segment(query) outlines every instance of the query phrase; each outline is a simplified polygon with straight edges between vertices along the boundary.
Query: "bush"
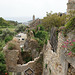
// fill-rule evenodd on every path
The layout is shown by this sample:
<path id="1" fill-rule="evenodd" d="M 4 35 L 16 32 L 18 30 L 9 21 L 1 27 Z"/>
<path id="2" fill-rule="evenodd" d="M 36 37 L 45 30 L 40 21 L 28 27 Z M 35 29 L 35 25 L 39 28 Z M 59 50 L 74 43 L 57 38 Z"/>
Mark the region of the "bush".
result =
<path id="1" fill-rule="evenodd" d="M 69 20 L 71 21 L 67 21 L 69 22 L 65 25 L 65 33 L 67 31 L 68 32 L 74 29 L 75 27 L 75 17 L 73 17 Z"/>
<path id="2" fill-rule="evenodd" d="M 68 35 L 66 34 L 73 30 L 75 30 L 75 17 L 72 17 L 67 23 L 62 30 L 63 30 L 64 37 L 65 37 Z"/>
<path id="3" fill-rule="evenodd" d="M 43 25 L 37 25 L 37 31 L 39 27 L 41 31 L 44 31 L 45 29 Z"/>
<path id="4" fill-rule="evenodd" d="M 2 30 L 0 30 L 0 34 L 2 34 Z"/>
<path id="5" fill-rule="evenodd" d="M 35 30 L 33 28 L 32 32 L 33 30 L 34 37 L 35 35 Z"/>
<path id="6" fill-rule="evenodd" d="M 25 31 L 26 27 L 25 25 L 17 25 L 16 29 L 14 30 L 18 33 L 19 32 L 21 32 Z"/>
<path id="7" fill-rule="evenodd" d="M 5 46 L 5 41 L 1 40 L 0 41 L 0 51 L 2 51 L 4 46 Z"/>
<path id="8" fill-rule="evenodd" d="M 4 55 L 1 51 L 0 54 L 0 63 L 5 64 Z"/>
<path id="9" fill-rule="evenodd" d="M 14 36 L 6 36 L 5 39 L 5 43 L 6 43 L 14 38 L 12 37 Z"/>
<path id="10" fill-rule="evenodd" d="M 48 33 L 45 31 L 38 31 L 35 33 L 35 37 L 38 38 L 43 41 L 43 40 L 48 39 Z"/>
<path id="11" fill-rule="evenodd" d="M 67 42 L 66 40 L 62 46 L 63 48 L 67 49 L 67 52 L 69 56 L 71 53 L 75 53 L 75 40 L 69 41 L 68 39 Z"/>
<path id="12" fill-rule="evenodd" d="M 8 49 L 11 50 L 15 49 L 15 44 L 13 43 L 9 43 L 8 45 Z"/>
<path id="13" fill-rule="evenodd" d="M 21 50 L 20 45 L 20 43 L 18 43 L 13 40 L 7 43 L 7 45 L 9 50 L 13 50 L 13 49 L 17 50 Z"/>
<path id="14" fill-rule="evenodd" d="M 2 35 L 1 36 L 3 40 L 4 40 L 7 35 L 12 36 L 14 36 L 14 32 L 9 31 L 11 30 L 6 29 L 2 31 Z"/>
<path id="15" fill-rule="evenodd" d="M 43 47 L 44 43 L 44 41 L 40 40 L 38 42 L 41 47 Z"/>
<path id="16" fill-rule="evenodd" d="M 66 15 L 62 15 L 61 18 L 57 13 L 51 14 L 53 13 L 48 13 L 47 16 L 42 19 L 42 24 L 45 28 L 45 30 L 50 31 L 52 27 L 57 27 L 64 26 L 66 22 Z"/>
<path id="17" fill-rule="evenodd" d="M 4 57 L 4 55 L 1 51 L 0 53 L 0 75 L 4 75 L 6 71 L 6 67 Z"/>
<path id="18" fill-rule="evenodd" d="M 47 44 L 47 40 L 49 39 L 48 32 L 44 31 L 37 31 L 35 34 L 35 38 L 34 39 L 38 41 L 39 46 L 38 49 L 35 49 L 40 52 L 42 49 L 44 44 Z"/>

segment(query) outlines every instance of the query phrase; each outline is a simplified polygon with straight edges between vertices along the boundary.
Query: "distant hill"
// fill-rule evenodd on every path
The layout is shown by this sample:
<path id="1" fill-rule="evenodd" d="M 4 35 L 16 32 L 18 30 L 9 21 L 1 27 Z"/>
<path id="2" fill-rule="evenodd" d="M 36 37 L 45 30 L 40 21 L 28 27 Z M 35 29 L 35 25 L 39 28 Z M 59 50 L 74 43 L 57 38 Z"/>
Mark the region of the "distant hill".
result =
<path id="1" fill-rule="evenodd" d="M 13 25 L 15 26 L 19 23 L 16 21 L 10 21 L 12 20 L 8 21 L 10 25 Z"/>
<path id="2" fill-rule="evenodd" d="M 16 26 L 17 24 L 17 22 L 13 21 L 8 21 L 4 20 L 1 16 L 0 18 L 0 27 L 5 27 Z"/>
<path id="3" fill-rule="evenodd" d="M 10 25 L 8 21 L 4 20 L 1 16 L 0 19 L 0 27 L 6 27 Z"/>

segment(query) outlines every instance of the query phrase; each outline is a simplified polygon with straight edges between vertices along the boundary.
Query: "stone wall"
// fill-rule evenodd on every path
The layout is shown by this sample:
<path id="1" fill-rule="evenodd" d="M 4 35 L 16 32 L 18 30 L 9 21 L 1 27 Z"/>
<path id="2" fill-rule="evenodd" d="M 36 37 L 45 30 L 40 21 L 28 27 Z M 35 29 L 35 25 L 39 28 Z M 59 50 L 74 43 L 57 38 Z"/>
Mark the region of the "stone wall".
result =
<path id="1" fill-rule="evenodd" d="M 72 32 L 68 33 L 66 39 L 63 35 L 61 31 L 58 35 L 58 42 L 57 53 L 56 53 L 51 50 L 51 46 L 49 42 L 48 43 L 46 47 L 45 45 L 43 52 L 44 52 L 44 56 L 43 60 L 44 58 L 43 65 L 43 75 L 68 75 L 68 64 L 69 64 L 74 68 L 73 71 L 75 68 L 75 63 L 74 65 L 75 61 L 75 56 L 72 57 L 68 56 L 65 55 L 65 51 L 63 47 L 62 46 L 65 40 L 67 40 L 71 41 L 75 39 L 75 35 L 73 30 Z M 75 73 L 75 72 L 73 73 L 71 74 L 74 75 Z"/>
<path id="2" fill-rule="evenodd" d="M 27 70 L 29 68 L 31 68 L 33 70 L 34 74 L 32 75 L 42 75 L 42 69 L 43 71 L 42 66 L 42 59 L 43 61 L 42 57 L 43 55 L 41 53 L 40 57 L 35 58 L 34 61 L 31 61 L 26 64 L 21 65 L 17 65 L 16 70 L 16 72 L 23 72 L 24 74 L 25 70 Z"/>
<path id="3" fill-rule="evenodd" d="M 69 0 L 67 4 L 67 14 L 70 12 L 68 11 L 75 10 L 75 0 Z"/>
<path id="4" fill-rule="evenodd" d="M 36 28 L 37 25 L 41 24 L 41 19 L 37 18 L 39 19 L 34 20 L 31 24 L 30 22 L 30 27 L 32 27 Z"/>
<path id="5" fill-rule="evenodd" d="M 39 52 L 36 50 L 39 46 L 37 41 L 33 39 L 27 39 L 24 44 L 24 52 L 29 52 L 31 57 L 33 58 L 31 59 L 33 59 L 39 56 Z"/>
<path id="6" fill-rule="evenodd" d="M 42 67 L 43 62 L 42 64 L 43 60 L 43 55 L 44 54 L 40 53 L 40 56 L 39 56 L 32 61 L 31 61 L 26 64 L 16 64 L 18 63 L 19 55 L 19 50 L 7 50 L 7 47 L 5 47 L 4 50 L 5 57 L 7 70 L 9 73 L 12 72 L 12 75 L 19 75 L 17 74 L 25 75 L 25 71 L 29 68 L 34 71 L 33 72 L 34 74 L 32 75 L 42 75 L 42 73 L 43 67 L 42 69 L 43 65 Z"/>
<path id="7" fill-rule="evenodd" d="M 7 71 L 14 71 L 17 65 L 17 62 L 19 58 L 18 59 L 19 54 L 19 50 L 7 50 L 7 47 L 5 45 L 4 51 L 6 64 Z"/>

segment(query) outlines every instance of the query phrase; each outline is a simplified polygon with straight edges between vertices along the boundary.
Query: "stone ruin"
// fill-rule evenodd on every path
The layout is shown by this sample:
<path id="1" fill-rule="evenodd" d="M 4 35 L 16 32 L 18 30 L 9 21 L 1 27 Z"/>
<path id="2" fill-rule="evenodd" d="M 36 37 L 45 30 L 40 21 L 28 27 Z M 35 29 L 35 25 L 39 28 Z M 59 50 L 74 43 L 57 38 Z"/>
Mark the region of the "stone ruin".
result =
<path id="1" fill-rule="evenodd" d="M 75 75 L 75 53 L 73 56 L 69 56 L 65 54 L 65 51 L 63 47 L 62 46 L 64 41 L 67 39 L 70 41 L 74 40 L 75 38 L 75 31 L 71 31 L 73 32 L 69 32 L 67 35 L 67 38 L 65 38 L 61 32 L 58 34 L 58 43 L 57 48 L 55 52 L 52 50 L 52 47 L 50 43 L 49 42 L 48 40 L 48 44 L 44 47 L 43 52 L 44 52 L 43 57 L 44 58 L 43 61 L 43 75 Z"/>
<path id="2" fill-rule="evenodd" d="M 34 48 L 33 48 L 33 52 L 34 54 L 33 54 L 29 54 L 33 56 L 32 58 L 35 58 L 33 60 L 26 63 L 27 62 L 23 62 L 23 58 L 26 59 L 24 57 L 28 56 L 28 53 L 31 53 L 28 51 L 30 51 L 29 47 L 30 48 L 30 46 L 27 46 L 28 48 L 25 48 L 25 50 L 22 54 L 21 51 L 18 49 L 8 50 L 8 46 L 7 44 L 4 48 L 5 59 L 6 63 L 6 68 L 9 73 L 9 75 L 10 75 L 11 72 L 12 74 L 13 75 L 42 75 L 42 70 L 43 70 L 42 66 L 43 62 L 42 64 L 43 60 L 43 53 L 38 54 L 40 55 L 35 56 L 33 55 L 35 54 L 36 55 L 34 52 Z M 15 41 L 15 43 L 16 43 L 16 42 Z M 35 45 L 36 45 L 36 44 L 35 43 Z M 22 58 L 22 56 L 23 56 L 23 57 Z M 32 56 L 30 56 L 30 57 L 31 57 Z M 32 49 L 32 48 L 31 48 L 31 49 Z"/>
<path id="3" fill-rule="evenodd" d="M 50 38 L 50 41 L 48 41 L 47 45 L 44 46 L 43 50 L 40 54 L 39 56 L 38 52 L 36 52 L 35 48 L 33 49 L 32 47 L 28 46 L 30 42 L 31 41 L 28 41 L 29 43 L 26 42 L 25 45 L 25 51 L 30 51 L 34 54 L 32 54 L 34 59 L 33 60 L 26 63 L 25 64 L 20 62 L 20 59 L 22 62 L 21 58 L 22 60 L 21 55 L 21 51 L 17 49 L 12 50 L 8 50 L 6 46 L 4 48 L 5 58 L 6 62 L 6 66 L 7 70 L 9 73 L 9 75 L 10 75 L 11 71 L 12 73 L 12 75 L 75 75 L 75 55 L 70 57 L 71 56 L 67 56 L 65 53 L 65 51 L 62 47 L 63 42 L 67 39 L 71 41 L 71 40 L 75 39 L 75 34 L 72 33 L 75 33 L 74 31 L 68 33 L 66 38 L 62 36 L 64 35 L 62 34 L 61 33 L 61 32 L 58 34 L 58 39 L 54 38 L 57 37 L 55 34 L 56 30 L 56 28 L 52 28 L 55 29 L 51 32 L 52 34 L 51 33 L 52 38 Z M 68 4 L 67 5 L 68 9 L 67 7 L 67 11 L 74 10 L 75 10 L 75 0 L 69 0 Z M 33 26 L 37 25 L 41 23 L 39 19 L 35 20 L 32 24 L 32 26 Z M 53 41 L 54 40 L 56 41 Z"/>
<path id="4" fill-rule="evenodd" d="M 75 10 L 75 0 L 68 0 L 67 7 L 67 14 L 69 14 L 69 11 L 73 10 L 74 12 Z"/>
<path id="5" fill-rule="evenodd" d="M 75 75 L 75 53 L 73 56 L 69 56 L 65 54 L 65 51 L 63 47 L 62 46 L 63 42 L 67 39 L 70 41 L 74 40 L 75 38 L 75 33 L 74 33 L 75 32 L 74 30 L 68 33 L 66 39 L 61 32 L 59 32 L 58 37 L 57 48 L 56 47 L 53 49 L 57 49 L 55 50 L 53 51 L 52 45 L 49 43 L 52 41 L 48 41 L 47 45 L 44 45 L 44 47 L 41 53 L 40 52 L 40 56 L 38 55 L 32 58 L 35 58 L 31 61 L 28 61 L 30 62 L 23 64 L 25 63 L 17 63 L 20 61 L 18 61 L 20 58 L 20 53 L 22 53 L 18 50 L 17 49 L 13 50 L 8 50 L 6 46 L 4 48 L 5 58 L 6 62 L 7 70 L 9 73 L 9 75 L 10 75 L 10 72 L 12 72 L 12 75 L 28 75 L 29 72 L 29 75 Z M 28 46 L 26 42 L 26 45 L 25 50 L 28 51 L 31 49 L 33 51 L 32 53 L 34 52 L 35 46 L 34 49 L 29 46 Z M 36 55 L 35 52 L 34 54 Z"/>

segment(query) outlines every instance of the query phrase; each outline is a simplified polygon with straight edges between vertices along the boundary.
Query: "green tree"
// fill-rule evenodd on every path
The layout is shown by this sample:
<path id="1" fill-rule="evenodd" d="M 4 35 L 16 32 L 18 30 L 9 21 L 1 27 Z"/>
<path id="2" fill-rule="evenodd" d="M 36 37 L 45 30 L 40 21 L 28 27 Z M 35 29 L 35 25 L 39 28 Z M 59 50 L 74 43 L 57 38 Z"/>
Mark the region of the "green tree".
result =
<path id="1" fill-rule="evenodd" d="M 4 40 L 7 35 L 10 36 L 14 36 L 15 33 L 10 31 L 11 30 L 6 29 L 2 31 L 2 35 L 1 36 L 3 40 Z"/>
<path id="2" fill-rule="evenodd" d="M 64 26 L 64 25 L 66 22 L 66 15 L 63 15 L 61 16 L 56 13 L 52 14 L 53 13 L 47 13 L 47 16 L 42 19 L 42 23 L 46 30 L 50 31 L 51 27 L 55 26 L 56 27 Z"/>

